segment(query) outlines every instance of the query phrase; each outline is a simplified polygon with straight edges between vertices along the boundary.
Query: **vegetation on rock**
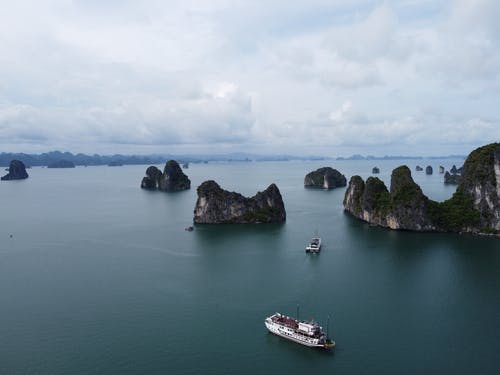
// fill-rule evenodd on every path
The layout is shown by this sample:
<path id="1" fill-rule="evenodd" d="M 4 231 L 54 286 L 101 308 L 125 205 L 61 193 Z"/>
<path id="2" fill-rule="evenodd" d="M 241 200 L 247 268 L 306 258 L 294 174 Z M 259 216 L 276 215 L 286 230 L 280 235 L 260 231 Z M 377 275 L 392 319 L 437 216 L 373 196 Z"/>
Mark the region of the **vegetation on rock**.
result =
<path id="1" fill-rule="evenodd" d="M 377 215 L 385 216 L 390 208 L 391 204 L 391 198 L 390 194 L 385 185 L 379 178 L 375 177 L 369 177 L 366 182 L 366 192 L 363 203 L 363 208 L 367 210 L 373 210 L 379 214 Z"/>
<path id="2" fill-rule="evenodd" d="M 430 209 L 429 211 L 432 219 L 435 224 L 441 231 L 456 232 L 464 231 L 468 228 L 473 228 L 478 226 L 480 216 L 478 211 L 473 207 L 473 199 L 469 194 L 465 194 L 458 188 L 456 193 L 449 199 L 443 202 L 430 201 Z"/>
<path id="3" fill-rule="evenodd" d="M 359 218 L 374 224 L 391 228 L 424 231 L 466 232 L 495 234 L 500 235 L 500 143 L 494 143 L 475 150 L 468 157 L 463 167 L 462 178 L 453 197 L 443 202 L 435 202 L 426 197 L 418 185 L 413 181 L 409 168 L 404 166 L 394 169 L 391 178 L 391 187 L 389 192 L 382 181 L 373 177 L 368 178 L 365 184 L 361 177 L 355 176 L 351 178 L 344 200 L 344 207 L 346 211 Z"/>

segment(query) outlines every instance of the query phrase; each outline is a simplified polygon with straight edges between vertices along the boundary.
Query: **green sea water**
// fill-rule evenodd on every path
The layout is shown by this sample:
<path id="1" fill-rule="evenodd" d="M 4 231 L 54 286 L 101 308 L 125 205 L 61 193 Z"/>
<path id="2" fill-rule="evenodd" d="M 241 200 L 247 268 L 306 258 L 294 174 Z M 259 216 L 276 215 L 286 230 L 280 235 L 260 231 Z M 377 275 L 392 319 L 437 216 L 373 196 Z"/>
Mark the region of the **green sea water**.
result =
<path id="1" fill-rule="evenodd" d="M 173 194 L 140 190 L 139 185 L 147 166 L 95 167 L 68 169 L 32 168 L 29 180 L 0 182 L 0 374 L 424 374 L 498 374 L 500 370 L 500 242 L 497 238 L 450 234 L 397 232 L 369 226 L 343 213 L 342 204 L 345 188 L 330 191 L 303 189 L 304 174 L 321 166 L 334 166 L 348 177 L 357 173 L 366 179 L 375 163 L 381 170 L 380 177 L 388 183 L 392 168 L 407 163 L 414 177 L 431 199 L 443 200 L 451 196 L 455 187 L 443 185 L 442 176 L 414 172 L 416 164 L 449 167 L 464 162 L 459 160 L 427 161 L 376 161 L 223 163 L 193 164 L 187 170 L 193 189 Z M 193 232 L 183 230 L 192 223 L 197 186 L 207 179 L 214 179 L 224 188 L 252 196 L 274 182 L 280 188 L 288 214 L 285 225 L 250 225 L 196 226 Z M 263 319 L 276 311 L 293 315 L 299 303 L 301 318 L 313 318 L 324 325 L 330 316 L 330 333 L 338 344 L 333 353 L 303 347 L 266 332 Z M 304 248 L 316 230 L 322 236 L 324 247 L 319 255 L 306 254 Z"/>

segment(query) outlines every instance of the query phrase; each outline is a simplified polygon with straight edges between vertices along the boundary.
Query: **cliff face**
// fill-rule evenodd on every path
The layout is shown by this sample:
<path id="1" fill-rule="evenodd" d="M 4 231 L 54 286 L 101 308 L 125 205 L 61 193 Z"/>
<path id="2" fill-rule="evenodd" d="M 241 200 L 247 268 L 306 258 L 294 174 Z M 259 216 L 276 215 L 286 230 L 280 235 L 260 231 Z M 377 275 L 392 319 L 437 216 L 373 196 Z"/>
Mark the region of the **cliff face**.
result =
<path id="1" fill-rule="evenodd" d="M 9 173 L 2 177 L 1 176 L 1 180 L 10 180 L 25 179 L 29 177 L 24 164 L 22 161 L 16 160 L 11 160 L 9 168 Z"/>
<path id="2" fill-rule="evenodd" d="M 406 165 L 393 170 L 391 177 L 391 188 L 389 192 L 383 182 L 375 177 L 369 177 L 365 184 L 359 175 L 351 178 L 344 200 L 344 207 L 346 211 L 358 218 L 376 225 L 397 229 L 418 230 L 430 230 L 434 229 L 428 214 L 428 199 L 411 177 L 411 173 Z"/>
<path id="3" fill-rule="evenodd" d="M 202 183 L 197 190 L 198 197 L 194 211 L 194 223 L 216 224 L 227 223 L 265 223 L 284 222 L 286 219 L 286 213 L 284 205 L 279 189 L 275 184 L 271 184 L 264 192 L 258 192 L 253 198 L 248 198 L 238 193 L 225 191 L 214 181 L 209 180 Z"/>
<path id="4" fill-rule="evenodd" d="M 402 229 L 420 231 L 427 231 L 435 229 L 429 213 L 429 199 L 425 196 L 420 188 L 413 180 L 409 168 L 404 165 L 393 170 L 391 177 L 390 202 L 390 208 L 387 215 L 388 225 L 391 229 Z"/>
<path id="5" fill-rule="evenodd" d="M 387 189 L 381 180 L 376 177 L 369 177 L 365 183 L 359 176 L 353 176 L 350 181 L 348 190 L 346 192 L 344 200 L 344 206 L 350 208 L 353 215 L 361 219 L 377 225 L 387 226 L 387 221 L 385 215 L 387 200 L 389 196 Z"/>
<path id="6" fill-rule="evenodd" d="M 471 153 L 464 164 L 461 180 L 454 195 L 449 200 L 442 202 L 436 202 L 429 199 L 425 196 L 420 188 L 413 180 L 409 169 L 405 166 L 396 168 L 391 175 L 391 187 L 389 192 L 382 181 L 377 178 L 369 177 L 365 183 L 359 176 L 352 177 L 344 199 L 344 207 L 346 211 L 358 218 L 373 224 L 391 228 L 418 231 L 438 231 L 500 234 L 500 142 L 479 148 Z"/>
<path id="7" fill-rule="evenodd" d="M 343 175 L 337 170 L 330 167 L 324 167 L 316 170 L 307 174 L 304 179 L 304 187 L 311 187 L 327 189 L 333 189 L 333 188 L 346 186 L 347 181 L 344 175 Z"/>
<path id="8" fill-rule="evenodd" d="M 161 178 L 162 174 L 162 173 L 158 168 L 154 166 L 149 166 L 146 171 L 146 175 L 142 180 L 141 184 L 141 188 L 154 190 L 158 189 L 159 183 L 159 179 Z"/>
<path id="9" fill-rule="evenodd" d="M 163 173 L 155 166 L 148 167 L 146 171 L 146 175 L 141 182 L 141 188 L 154 190 L 157 189 L 164 191 L 177 191 L 189 189 L 191 183 L 189 179 L 182 171 L 178 163 L 174 160 L 170 160 L 165 165 Z"/>
<path id="10" fill-rule="evenodd" d="M 190 189 L 190 185 L 191 183 L 189 179 L 183 172 L 181 168 L 178 163 L 174 160 L 169 160 L 166 164 L 162 175 L 159 180 L 159 190 L 170 191 L 176 191 Z"/>
<path id="11" fill-rule="evenodd" d="M 500 143 L 495 143 L 477 149 L 470 154 L 466 160 L 462 169 L 462 178 L 457 190 L 463 195 L 472 197 L 473 202 L 473 206 L 479 213 L 479 226 L 484 229 L 492 231 L 500 231 Z"/>

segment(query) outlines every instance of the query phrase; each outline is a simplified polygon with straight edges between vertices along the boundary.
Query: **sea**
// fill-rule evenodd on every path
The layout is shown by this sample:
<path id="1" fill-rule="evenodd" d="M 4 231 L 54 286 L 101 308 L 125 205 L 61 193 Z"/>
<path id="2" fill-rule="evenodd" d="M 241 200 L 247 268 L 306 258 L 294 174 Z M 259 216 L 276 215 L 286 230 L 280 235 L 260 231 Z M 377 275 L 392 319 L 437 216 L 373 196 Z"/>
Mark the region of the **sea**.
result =
<path id="1" fill-rule="evenodd" d="M 192 164 L 185 170 L 192 182 L 191 190 L 174 193 L 141 190 L 140 184 L 147 165 L 115 167 L 94 166 L 65 169 L 31 168 L 28 180 L 0 182 L 0 374 L 336 374 L 500 374 L 500 242 L 499 238 L 457 234 L 390 231 L 357 220 L 342 211 L 345 188 L 327 190 L 303 188 L 305 174 L 326 165 L 337 169 L 349 179 L 354 174 L 367 178 L 375 165 L 382 170 L 378 176 L 389 185 L 392 168 L 407 164 L 426 195 L 439 202 L 451 197 L 456 187 L 444 185 L 438 166 L 463 165 L 463 160 L 344 160 L 257 162 L 225 162 Z M 280 189 L 287 212 L 287 223 L 252 225 L 195 225 L 191 232 L 184 229 L 192 224 L 197 186 L 212 178 L 224 189 L 252 196 L 274 182 Z M 300 319 L 315 319 L 338 344 L 332 352 L 302 346 L 268 333 L 263 320 L 277 311 L 295 317 L 299 308 Z M 323 247 L 320 254 L 305 254 L 305 246 L 316 232 L 322 237 Z M 415 171 L 416 164 L 433 167 L 434 175 Z"/>

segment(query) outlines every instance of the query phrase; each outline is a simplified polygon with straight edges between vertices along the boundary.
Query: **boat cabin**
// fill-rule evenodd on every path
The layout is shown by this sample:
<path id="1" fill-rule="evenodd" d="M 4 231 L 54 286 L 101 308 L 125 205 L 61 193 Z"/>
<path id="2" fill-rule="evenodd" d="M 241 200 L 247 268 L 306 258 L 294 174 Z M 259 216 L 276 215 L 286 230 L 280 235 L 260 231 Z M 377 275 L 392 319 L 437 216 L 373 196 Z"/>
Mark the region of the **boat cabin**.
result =
<path id="1" fill-rule="evenodd" d="M 304 322 L 299 322 L 298 325 L 298 331 L 299 331 L 310 336 L 315 336 L 320 333 L 320 328 L 318 325 Z"/>

